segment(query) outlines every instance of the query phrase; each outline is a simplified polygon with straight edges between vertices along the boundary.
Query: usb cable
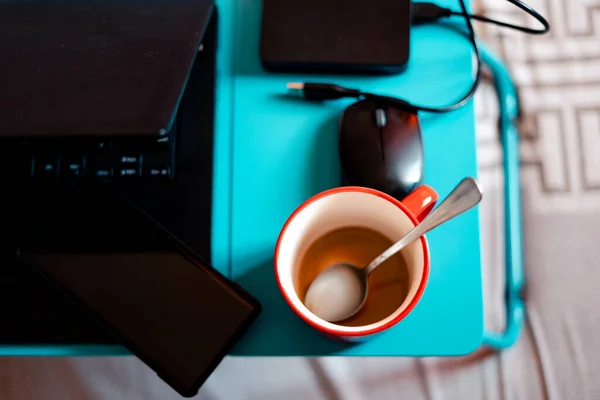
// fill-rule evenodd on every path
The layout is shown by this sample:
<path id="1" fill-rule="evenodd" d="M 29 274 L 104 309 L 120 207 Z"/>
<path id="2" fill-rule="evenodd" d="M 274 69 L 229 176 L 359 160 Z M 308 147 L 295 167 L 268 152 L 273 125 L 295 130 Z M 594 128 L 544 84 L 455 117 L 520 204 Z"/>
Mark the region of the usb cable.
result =
<path id="1" fill-rule="evenodd" d="M 413 25 L 419 25 L 436 22 L 441 19 L 453 16 L 460 16 L 464 18 L 467 26 L 467 34 L 472 44 L 477 62 L 476 76 L 469 90 L 463 95 L 461 99 L 448 106 L 436 107 L 416 105 L 402 99 L 374 94 L 333 84 L 309 82 L 303 83 L 293 82 L 286 84 L 290 92 L 311 101 L 322 101 L 343 98 L 374 99 L 393 104 L 403 110 L 414 113 L 421 111 L 436 113 L 448 112 L 464 106 L 473 96 L 476 91 L 481 80 L 481 59 L 471 20 L 478 20 L 483 22 L 490 23 L 531 34 L 543 34 L 549 31 L 549 25 L 545 18 L 529 6 L 519 0 L 507 0 L 537 20 L 544 26 L 540 29 L 533 29 L 487 18 L 483 16 L 468 14 L 464 0 L 459 0 L 461 11 L 454 11 L 448 8 L 442 7 L 430 2 L 419 2 L 413 3 Z"/>
<path id="2" fill-rule="evenodd" d="M 475 15 L 451 10 L 450 8 L 442 7 L 432 2 L 416 2 L 412 3 L 412 10 L 413 14 L 412 21 L 412 25 L 418 25 L 436 22 L 441 19 L 453 16 L 466 16 L 470 19 L 492 24 L 530 34 L 540 35 L 546 33 L 550 30 L 549 23 L 540 14 L 528 5 L 518 0 L 506 0 L 524 11 L 542 24 L 543 28 L 537 29 L 516 25 L 505 22 L 492 19 L 479 15 Z"/>

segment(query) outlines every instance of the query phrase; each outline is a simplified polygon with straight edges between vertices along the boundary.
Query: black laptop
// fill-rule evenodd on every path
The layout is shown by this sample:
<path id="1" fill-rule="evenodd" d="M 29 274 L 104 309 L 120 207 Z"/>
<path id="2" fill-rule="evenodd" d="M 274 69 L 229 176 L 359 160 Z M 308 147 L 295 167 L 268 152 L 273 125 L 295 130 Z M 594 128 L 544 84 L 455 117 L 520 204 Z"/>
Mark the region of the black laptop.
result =
<path id="1" fill-rule="evenodd" d="M 0 160 L 0 343 L 74 344 L 79 343 L 94 344 L 113 343 L 114 339 L 54 290 L 36 274 L 16 261 L 15 248 L 51 200 L 61 195 L 76 177 L 86 172 L 100 176 L 119 188 L 132 200 L 209 262 L 212 196 L 214 95 L 217 16 L 212 0 L 157 0 L 37 1 L 3 0 L 0 6 Z"/>

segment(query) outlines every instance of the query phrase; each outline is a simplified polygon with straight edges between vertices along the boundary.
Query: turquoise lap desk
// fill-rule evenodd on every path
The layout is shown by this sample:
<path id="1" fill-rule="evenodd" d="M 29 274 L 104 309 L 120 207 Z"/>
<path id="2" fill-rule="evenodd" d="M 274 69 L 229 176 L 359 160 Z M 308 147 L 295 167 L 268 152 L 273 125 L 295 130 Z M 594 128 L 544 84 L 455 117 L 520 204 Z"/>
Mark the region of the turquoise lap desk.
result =
<path id="1" fill-rule="evenodd" d="M 308 80 L 330 81 L 380 93 L 405 97 L 413 102 L 432 105 L 449 103 L 468 89 L 472 79 L 471 48 L 466 38 L 443 27 L 430 26 L 415 28 L 411 43 L 412 51 L 408 70 L 403 75 L 387 77 L 345 77 L 266 74 L 261 68 L 258 53 L 260 25 L 260 0 L 218 1 L 219 41 L 213 225 L 213 264 L 218 270 L 237 281 L 260 300 L 264 312 L 233 351 L 233 355 L 264 356 L 305 356 L 346 355 L 369 356 L 446 356 L 467 354 L 480 346 L 483 335 L 483 314 L 478 209 L 472 210 L 428 234 L 431 253 L 431 268 L 429 282 L 423 297 L 412 313 L 395 327 L 366 343 L 350 346 L 327 339 L 314 331 L 290 310 L 279 292 L 274 276 L 273 261 L 274 246 L 280 230 L 287 218 L 297 206 L 317 192 L 341 185 L 337 151 L 337 120 L 348 101 L 339 101 L 318 105 L 289 100 L 284 95 L 286 82 Z M 459 110 L 443 115 L 421 114 L 426 160 L 425 166 L 426 182 L 443 197 L 465 176 L 476 176 L 476 160 L 473 103 Z M 130 354 L 120 346 L 0 346 L 0 355 L 91 355 Z M 442 1 L 445 6 L 458 7 L 454 1 Z"/>
<path id="2" fill-rule="evenodd" d="M 469 88 L 473 77 L 471 43 L 462 35 L 440 25 L 415 28 L 411 44 L 412 51 L 407 72 L 399 76 L 383 77 L 347 77 L 267 74 L 261 69 L 259 57 L 260 1 L 242 0 L 233 7 L 223 4 L 221 10 L 234 35 L 220 44 L 232 54 L 230 92 L 232 136 L 228 145 L 232 154 L 230 198 L 230 229 L 216 232 L 215 239 L 229 239 L 229 246 L 218 245 L 219 250 L 229 248 L 228 254 L 219 253 L 215 259 L 227 273 L 257 297 L 263 305 L 263 314 L 235 349 L 232 354 L 265 356 L 320 355 L 399 356 L 458 355 L 471 352 L 481 345 L 483 333 L 482 285 L 478 209 L 472 210 L 428 234 L 431 251 L 431 272 L 429 282 L 422 299 L 411 314 L 391 330 L 366 343 L 350 346 L 334 342 L 315 332 L 290 310 L 278 290 L 273 271 L 273 251 L 279 232 L 289 215 L 304 201 L 316 193 L 341 185 L 337 148 L 337 125 L 340 114 L 349 101 L 336 101 L 318 105 L 285 99 L 286 82 L 309 80 L 329 81 L 378 93 L 401 96 L 419 104 L 442 105 L 452 102 Z M 474 111 L 472 102 L 458 111 L 442 115 L 422 114 L 426 163 L 425 167 L 426 181 L 443 197 L 465 176 L 477 176 L 476 161 Z M 458 8 L 458 1 L 443 2 L 449 7 Z"/>

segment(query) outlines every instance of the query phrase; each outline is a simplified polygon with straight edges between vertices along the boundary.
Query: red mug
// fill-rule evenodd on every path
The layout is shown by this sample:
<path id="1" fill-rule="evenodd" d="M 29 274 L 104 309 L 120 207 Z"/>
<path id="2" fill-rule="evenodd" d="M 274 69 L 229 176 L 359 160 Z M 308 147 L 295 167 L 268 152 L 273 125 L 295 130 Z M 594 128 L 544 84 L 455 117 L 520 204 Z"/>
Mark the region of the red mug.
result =
<path id="1" fill-rule="evenodd" d="M 283 296 L 293 311 L 312 327 L 329 337 L 346 341 L 361 341 L 386 330 L 397 324 L 411 312 L 419 301 L 424 291 L 428 280 L 430 264 L 430 255 L 427 240 L 424 236 L 405 247 L 402 251 L 409 270 L 409 282 L 408 293 L 402 304 L 392 314 L 381 320 L 365 326 L 345 326 L 328 322 L 318 317 L 307 309 L 296 292 L 293 280 L 294 273 L 304 252 L 314 241 L 330 231 L 348 226 L 360 226 L 372 229 L 384 235 L 394 242 L 398 241 L 410 230 L 427 216 L 437 201 L 438 195 L 431 187 L 424 185 L 417 188 L 401 201 L 377 190 L 361 187 L 342 187 L 329 190 L 316 195 L 299 206 L 287 220 L 280 233 L 276 246 L 274 259 L 276 279 Z"/>

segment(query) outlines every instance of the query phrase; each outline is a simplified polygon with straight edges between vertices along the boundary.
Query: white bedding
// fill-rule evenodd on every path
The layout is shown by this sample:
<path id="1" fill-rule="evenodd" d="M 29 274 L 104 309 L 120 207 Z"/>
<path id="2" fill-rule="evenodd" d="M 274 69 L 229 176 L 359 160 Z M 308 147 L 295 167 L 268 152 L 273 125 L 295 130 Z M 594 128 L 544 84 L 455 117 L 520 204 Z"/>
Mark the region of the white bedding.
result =
<path id="1" fill-rule="evenodd" d="M 467 357 L 438 359 L 388 358 L 227 358 L 200 391 L 199 399 L 414 399 L 600 399 L 600 294 L 598 287 L 600 276 L 600 86 L 600 0 L 536 0 L 529 3 L 551 19 L 552 36 L 534 38 L 510 33 L 501 37 L 497 29 L 479 27 L 481 35 L 506 58 L 519 84 L 526 115 L 522 128 L 522 167 L 527 278 L 529 283 L 527 305 L 528 317 L 526 329 L 514 347 L 500 354 L 482 349 Z M 129 400 L 179 399 L 177 395 L 133 356 L 120 358 L 0 358 L 0 399 L 17 400 L 25 399 L 70 400 L 94 399 Z M 477 94 L 478 136 L 480 179 L 486 191 L 481 207 L 487 328 L 502 329 L 504 321 L 503 295 L 502 197 L 500 159 L 501 153 L 497 142 L 494 93 L 487 87 Z M 502 2 L 487 0 L 489 15 L 526 21 Z"/>

